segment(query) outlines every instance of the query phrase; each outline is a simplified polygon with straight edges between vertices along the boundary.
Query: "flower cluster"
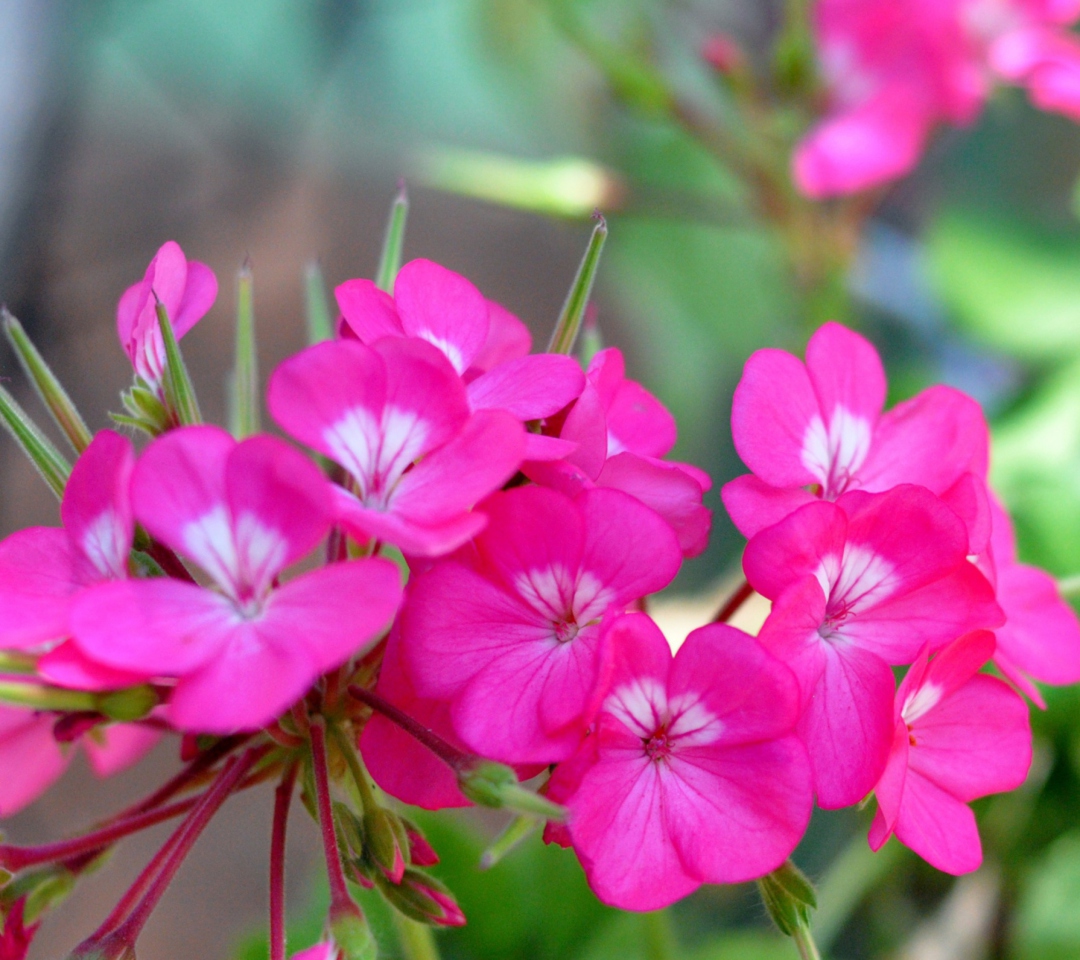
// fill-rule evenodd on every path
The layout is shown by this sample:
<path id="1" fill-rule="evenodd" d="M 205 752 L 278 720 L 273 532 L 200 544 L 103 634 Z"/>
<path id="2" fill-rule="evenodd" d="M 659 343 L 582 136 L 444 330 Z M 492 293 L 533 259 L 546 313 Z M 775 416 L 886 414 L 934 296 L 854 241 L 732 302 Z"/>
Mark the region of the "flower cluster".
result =
<path id="1" fill-rule="evenodd" d="M 905 175 L 915 167 L 933 130 L 941 123 L 966 124 L 974 121 L 997 80 L 1024 85 L 1035 105 L 1080 120 L 1080 44 L 1067 28 L 1080 17 L 1080 5 L 1073 0 L 822 0 L 814 7 L 814 25 L 821 66 L 831 105 L 829 113 L 800 145 L 793 160 L 795 181 L 807 196 L 818 198 L 859 191 Z"/>
<path id="2" fill-rule="evenodd" d="M 124 957 L 191 844 L 231 792 L 278 779 L 271 856 L 271 958 L 284 960 L 281 889 L 286 815 L 296 784 L 320 826 L 332 894 L 327 940 L 303 957 L 371 957 L 373 942 L 346 880 L 377 890 L 407 917 L 444 926 L 465 922 L 452 896 L 425 870 L 439 859 L 415 826 L 376 792 L 429 809 L 484 803 L 548 820 L 547 839 L 574 847 L 598 896 L 625 909 L 656 910 L 706 883 L 740 883 L 781 868 L 804 834 L 814 803 L 832 809 L 878 796 L 872 846 L 894 834 L 936 866 L 955 873 L 975 868 L 981 856 L 970 800 L 1020 784 L 1032 750 L 1025 702 L 1006 682 L 979 671 L 989 661 L 1038 702 L 1034 680 L 1066 684 L 1080 679 L 1080 628 L 1049 576 L 1018 563 L 1007 516 L 986 485 L 988 433 L 977 404 L 951 389 L 935 387 L 884 414 L 885 377 L 875 350 L 857 334 L 830 323 L 811 338 L 806 361 L 769 349 L 752 356 L 734 399 L 733 436 L 750 473 L 723 488 L 724 504 L 748 539 L 745 586 L 773 602 L 757 638 L 725 623 L 737 601 L 673 650 L 645 608 L 709 538 L 708 476 L 667 456 L 677 440 L 674 419 L 626 370 L 618 349 L 599 350 L 584 366 L 568 354 L 586 298 L 572 295 L 553 341 L 567 351 L 533 354 L 526 326 L 460 276 L 424 259 L 404 264 L 389 291 L 365 279 L 340 285 L 335 335 L 284 361 L 269 378 L 267 408 L 287 439 L 200 424 L 176 340 L 208 311 L 217 288 L 212 272 L 167 243 L 119 304 L 118 329 L 137 376 L 119 420 L 154 435 L 143 450 L 109 429 L 91 436 L 39 364 L 38 387 L 80 454 L 63 484 L 62 527 L 24 529 L 0 543 L 0 694 L 0 816 L 22 808 L 58 777 L 79 742 L 103 776 L 136 760 L 163 735 L 179 733 L 185 768 L 171 782 L 90 834 L 42 847 L 0 846 L 0 867 L 16 877 L 0 890 L 12 935 L 28 940 L 43 903 L 42 884 L 58 872 L 77 875 L 121 837 L 175 816 L 186 818 L 116 911 L 73 957 Z M 45 472 L 67 466 L 32 430 L 25 445 Z M 545 773 L 539 795 L 518 782 Z M 893 667 L 911 667 L 897 690 Z"/>

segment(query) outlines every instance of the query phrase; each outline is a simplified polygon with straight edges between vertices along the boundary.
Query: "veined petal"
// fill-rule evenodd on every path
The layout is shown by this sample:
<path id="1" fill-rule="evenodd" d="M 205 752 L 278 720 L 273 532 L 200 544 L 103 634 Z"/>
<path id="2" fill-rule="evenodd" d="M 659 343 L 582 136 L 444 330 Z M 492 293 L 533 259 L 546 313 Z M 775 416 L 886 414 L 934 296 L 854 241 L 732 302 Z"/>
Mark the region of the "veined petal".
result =
<path id="1" fill-rule="evenodd" d="M 470 405 L 473 410 L 492 409 L 505 410 L 521 421 L 539 420 L 557 413 L 581 394 L 585 381 L 583 373 L 575 358 L 554 354 L 537 354 L 523 357 L 500 364 L 472 381 L 467 388 Z"/>
<path id="2" fill-rule="evenodd" d="M 354 279 L 344 282 L 335 288 L 335 296 L 345 321 L 362 343 L 371 344 L 386 336 L 406 336 L 393 298 L 367 279 Z"/>

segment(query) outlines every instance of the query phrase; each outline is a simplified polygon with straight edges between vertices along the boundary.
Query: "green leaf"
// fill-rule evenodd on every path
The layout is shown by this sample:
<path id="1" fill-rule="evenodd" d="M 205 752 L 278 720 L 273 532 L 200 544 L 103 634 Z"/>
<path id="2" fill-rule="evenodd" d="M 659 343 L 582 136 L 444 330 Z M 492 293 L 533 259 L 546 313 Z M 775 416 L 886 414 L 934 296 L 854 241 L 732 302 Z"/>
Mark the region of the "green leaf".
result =
<path id="1" fill-rule="evenodd" d="M 30 460 L 39 473 L 58 498 L 62 499 L 67 480 L 70 475 L 71 467 L 57 449 L 5 388 L 0 385 L 0 416 L 5 426 Z"/>
<path id="2" fill-rule="evenodd" d="M 409 204 L 405 185 L 402 183 L 392 205 L 388 220 L 375 282 L 381 290 L 392 294 L 395 280 L 401 266 L 404 240 Z"/>
<path id="3" fill-rule="evenodd" d="M 239 440 L 259 432 L 260 420 L 257 353 L 253 299 L 253 275 L 249 264 L 245 263 L 238 272 L 237 287 L 236 354 L 231 384 L 231 431 Z"/>
<path id="4" fill-rule="evenodd" d="M 592 233 L 586 250 L 559 316 L 548 347 L 550 353 L 572 354 L 575 344 L 591 294 L 601 255 L 608 233 L 607 224 L 603 216 L 597 214 L 598 222 Z"/>
<path id="5" fill-rule="evenodd" d="M 202 420 L 193 386 L 172 327 L 165 305 L 158 301 L 156 311 L 165 349 L 166 361 L 163 383 L 166 404 L 177 425 L 192 425 L 201 424 Z"/>
<path id="6" fill-rule="evenodd" d="M 81 453 L 92 442 L 92 434 L 81 415 L 58 379 L 47 364 L 17 319 L 4 307 L 0 312 L 5 335 L 13 348 L 22 367 L 43 402 L 77 453 Z"/>
<path id="7" fill-rule="evenodd" d="M 1073 830 L 1057 838 L 1031 867 L 1022 885 L 1012 928 L 1012 955 L 1019 960 L 1072 960 L 1080 954 L 1080 912 L 1075 909 L 1080 896 L 1080 831 Z"/>
<path id="8" fill-rule="evenodd" d="M 305 297 L 305 311 L 308 341 L 311 344 L 333 339 L 334 333 L 326 292 L 325 283 L 320 266 L 317 261 L 311 261 L 306 266 L 304 275 Z"/>

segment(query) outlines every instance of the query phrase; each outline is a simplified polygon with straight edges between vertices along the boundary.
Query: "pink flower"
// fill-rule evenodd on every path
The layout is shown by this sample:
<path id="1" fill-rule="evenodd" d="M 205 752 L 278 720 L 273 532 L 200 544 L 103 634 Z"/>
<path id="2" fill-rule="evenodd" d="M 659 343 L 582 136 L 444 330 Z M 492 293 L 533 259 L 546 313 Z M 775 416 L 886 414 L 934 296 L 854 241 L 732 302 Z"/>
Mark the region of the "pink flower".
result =
<path id="1" fill-rule="evenodd" d="M 886 386 L 884 372 L 876 350 L 862 337 L 836 323 L 826 323 L 811 337 L 806 350 L 806 365 L 784 351 L 763 348 L 749 358 L 733 399 L 732 430 L 736 450 L 752 472 L 725 485 L 721 496 L 736 526 L 747 538 L 815 499 L 833 500 L 850 490 L 884 492 L 901 483 L 916 483 L 942 496 L 969 471 L 984 480 L 987 467 L 988 431 L 980 406 L 964 394 L 944 386 L 933 386 L 882 415 Z"/>
<path id="2" fill-rule="evenodd" d="M 130 441 L 111 431 L 99 432 L 74 467 L 65 491 L 61 512 L 64 529 L 36 527 L 19 531 L 0 543 L 0 649 L 39 649 L 68 637 L 71 605 L 78 593 L 93 584 L 125 577 L 135 527 L 127 491 L 135 459 Z"/>
<path id="3" fill-rule="evenodd" d="M 120 299 L 117 310 L 117 328 L 120 341 L 130 359 L 137 374 L 153 389 L 159 390 L 165 363 L 165 353 L 156 312 L 156 304 L 160 301 L 166 309 L 176 337 L 180 339 L 207 313 L 215 301 L 218 287 L 215 276 L 207 265 L 194 261 L 188 261 L 177 243 L 168 240 L 158 251 L 150 263 L 142 280 L 128 288 Z"/>
<path id="4" fill-rule="evenodd" d="M 940 123 L 966 124 L 973 121 L 990 94 L 992 77 L 1026 85 L 1036 106 L 1080 119 L 1080 45 L 1064 27 L 1080 16 L 1076 3 L 1039 0 L 823 0 L 815 6 L 815 30 L 823 73 L 832 102 L 829 114 L 800 144 L 793 159 L 794 178 L 802 193 L 817 198 L 860 191 L 907 174 L 915 167 L 934 128 Z"/>
<path id="5" fill-rule="evenodd" d="M 551 354 L 529 355 L 532 339 L 523 323 L 503 308 L 489 301 L 464 277 L 428 260 L 418 259 L 404 265 L 396 278 L 393 298 L 379 289 L 369 280 L 349 280 L 335 290 L 348 330 L 369 346 L 388 336 L 418 338 L 439 348 L 466 383 L 470 410 L 505 410 L 522 422 L 542 419 L 556 413 L 581 394 L 584 383 L 583 373 L 574 358 Z M 533 456 L 544 457 L 550 444 L 527 437 Z"/>
<path id="6" fill-rule="evenodd" d="M 624 909 L 654 911 L 676 901 L 704 883 L 736 883 L 762 876 L 780 865 L 798 844 L 808 823 L 812 805 L 811 779 L 804 748 L 791 731 L 798 715 L 798 690 L 790 671 L 768 654 L 753 638 L 727 625 L 710 625 L 692 632 L 674 657 L 658 627 L 642 613 L 617 619 L 610 632 L 614 661 L 607 693 L 591 733 L 572 760 L 556 768 L 549 795 L 570 806 L 569 835 L 594 891 L 605 902 Z"/>
<path id="7" fill-rule="evenodd" d="M 10 773 L 0 779 L 0 818 L 11 816 L 35 800 L 60 777 L 74 756 L 73 744 L 61 744 L 54 733 L 57 717 L 51 714 L 4 706 L 0 706 L 0 767 Z M 85 749 L 93 771 L 99 777 L 108 777 L 125 769 L 142 757 L 160 738 L 160 732 L 135 724 L 94 726 L 92 733 L 76 738 Z"/>
<path id="8" fill-rule="evenodd" d="M 321 942 L 292 956 L 291 960 L 337 960 L 339 954 L 335 945 L 327 942 Z"/>
<path id="9" fill-rule="evenodd" d="M 877 851 L 892 834 L 939 870 L 955 874 L 973 871 L 981 864 L 981 846 L 975 818 L 967 804 L 980 797 L 1017 788 L 1025 779 L 1033 756 L 1028 712 L 1023 700 L 998 679 L 977 672 L 995 651 L 993 634 L 981 630 L 961 637 L 929 661 L 926 648 L 908 673 L 895 696 L 894 731 L 887 767 L 875 789 L 879 807 L 869 834 L 870 846 Z"/>
<path id="10" fill-rule="evenodd" d="M 490 524 L 468 549 L 438 563 L 414 579 L 400 620 L 404 663 L 420 695 L 451 703 L 451 719 L 461 740 L 479 754 L 512 763 L 545 763 L 564 759 L 574 750 L 588 721 L 586 715 L 603 666 L 602 618 L 667 585 L 680 566 L 679 548 L 669 527 L 655 513 L 624 493 L 611 490 L 588 490 L 575 500 L 544 488 L 522 487 L 492 496 L 482 505 Z"/>
<path id="11" fill-rule="evenodd" d="M 463 383 L 438 350 L 418 339 L 384 338 L 372 348 L 350 340 L 319 344 L 284 362 L 271 377 L 268 394 L 269 411 L 286 431 L 343 466 L 353 479 L 355 495 L 338 490 L 337 508 L 341 522 L 363 540 L 373 537 L 395 544 L 410 555 L 434 556 L 450 552 L 471 538 L 484 526 L 484 516 L 469 510 L 479 500 L 500 487 L 516 472 L 524 451 L 524 431 L 509 413 L 489 409 L 470 414 Z"/>
<path id="12" fill-rule="evenodd" d="M 808 747 L 819 804 L 825 808 L 843 807 L 863 799 L 879 777 L 887 757 L 892 728 L 891 709 L 894 687 L 890 665 L 911 663 L 925 643 L 934 651 L 968 630 L 1002 623 L 991 585 L 966 558 L 968 537 L 958 516 L 924 488 L 904 484 L 885 494 L 847 493 L 835 504 L 822 501 L 804 506 L 778 524 L 756 535 L 745 548 L 744 569 L 751 585 L 775 604 L 758 637 L 765 647 L 791 667 L 799 681 L 805 711 L 796 729 Z"/>
<path id="13" fill-rule="evenodd" d="M 153 536 L 200 566 L 216 589 L 165 578 L 111 582 L 81 594 L 72 612 L 73 638 L 88 657 L 113 668 L 179 678 L 166 709 L 169 721 L 182 730 L 221 733 L 262 726 L 302 695 L 316 677 L 362 651 L 391 620 L 400 599 L 399 575 L 393 564 L 380 558 L 332 564 L 277 586 L 279 573 L 312 550 L 330 527 L 333 501 L 327 481 L 308 460 L 279 440 L 262 435 L 239 443 L 219 428 L 206 426 L 177 429 L 151 444 L 136 466 L 131 486 L 135 514 Z"/>
<path id="14" fill-rule="evenodd" d="M 530 451 L 524 471 L 536 482 L 574 496 L 585 488 L 602 487 L 624 490 L 658 512 L 673 527 L 685 557 L 695 556 L 705 549 L 711 525 L 711 512 L 702 505 L 702 494 L 712 486 L 708 475 L 692 465 L 662 460 L 676 442 L 676 421 L 663 405 L 637 382 L 625 378 L 625 366 L 621 352 L 613 347 L 599 352 L 588 366 L 585 389 L 559 425 L 558 438 L 576 445 L 555 463 L 536 462 Z"/>
<path id="15" fill-rule="evenodd" d="M 1053 577 L 1039 569 L 1017 562 L 1015 539 L 1008 514 L 996 500 L 991 500 L 992 525 L 991 548 L 996 577 L 997 598 L 1006 616 L 1006 622 L 996 630 L 997 641 L 993 659 L 1004 675 L 1040 706 L 1046 706 L 1031 679 L 1055 685 L 1065 685 L 1080 682 L 1080 624 L 1071 606 L 1063 599 Z"/>

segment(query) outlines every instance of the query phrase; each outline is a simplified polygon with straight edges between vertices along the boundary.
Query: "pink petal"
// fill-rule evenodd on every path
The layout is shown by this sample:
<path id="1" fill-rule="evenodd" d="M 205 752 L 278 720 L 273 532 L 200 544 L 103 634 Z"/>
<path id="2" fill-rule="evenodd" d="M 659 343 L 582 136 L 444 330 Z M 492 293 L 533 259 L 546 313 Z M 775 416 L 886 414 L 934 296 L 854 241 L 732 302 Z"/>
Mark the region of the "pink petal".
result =
<path id="1" fill-rule="evenodd" d="M 121 578 L 125 576 L 134 532 L 134 522 L 129 494 L 129 488 L 135 460 L 131 441 L 112 431 L 100 431 L 75 464 L 65 490 L 61 511 L 63 522 L 76 547 L 103 576 Z"/>
<path id="2" fill-rule="evenodd" d="M 662 457 L 670 451 L 677 439 L 676 423 L 669 411 L 651 394 L 635 381 L 623 380 L 606 408 L 608 435 L 608 453 L 615 454 L 625 450 L 643 456 Z"/>
<path id="3" fill-rule="evenodd" d="M 105 778 L 115 775 L 138 762 L 163 736 L 162 731 L 139 724 L 113 724 L 105 727 L 96 728 L 92 735 L 85 737 L 80 741 L 86 750 L 92 770 L 98 777 Z M 97 742 L 96 738 L 101 738 L 102 742 Z"/>
<path id="4" fill-rule="evenodd" d="M 505 308 L 494 301 L 488 300 L 489 320 L 489 331 L 483 347 L 473 360 L 473 367 L 482 371 L 488 371 L 503 363 L 528 355 L 532 348 L 532 336 L 525 324 Z"/>
<path id="5" fill-rule="evenodd" d="M 470 404 L 473 410 L 490 409 L 505 410 L 521 421 L 539 420 L 555 414 L 580 395 L 584 387 L 585 377 L 578 363 L 572 357 L 550 354 L 539 354 L 508 361 L 494 368 L 471 382 L 467 389 Z"/>
<path id="6" fill-rule="evenodd" d="M 115 690 L 141 683 L 151 678 L 147 674 L 121 670 L 92 661 L 73 641 L 67 640 L 38 659 L 37 672 L 40 677 L 50 683 L 72 689 L 95 691 Z"/>
<path id="7" fill-rule="evenodd" d="M 81 555 L 74 550 L 69 536 L 62 530 L 51 528 L 28 528 L 11 535 L 0 544 L 0 649 L 26 649 L 63 638 L 68 634 L 70 605 L 81 585 L 93 581 L 95 572 Z"/>
<path id="8" fill-rule="evenodd" d="M 1007 617 L 1005 624 L 997 629 L 998 649 L 1003 658 L 1022 671 L 1043 682 L 1061 685 L 1074 683 L 1080 680 L 1080 625 L 1072 608 L 1061 596 L 1054 579 L 1035 567 L 1005 562 L 998 565 L 998 599 Z"/>
<path id="9" fill-rule="evenodd" d="M 903 722 L 896 722 L 893 739 L 888 761 L 884 772 L 874 788 L 874 792 L 878 807 L 868 838 L 871 848 L 877 852 L 893 833 L 903 797 L 903 793 L 908 771 L 909 731 Z"/>
<path id="10" fill-rule="evenodd" d="M 942 500 L 961 518 L 968 530 L 968 556 L 978 556 L 985 554 L 989 547 L 993 520 L 988 491 L 985 482 L 969 472 L 962 475 L 954 484 L 941 494 Z"/>
<path id="11" fill-rule="evenodd" d="M 595 479 L 599 474 L 606 460 L 608 452 L 608 436 L 606 416 L 597 391 L 587 382 L 580 396 L 567 413 L 559 434 L 560 438 L 577 444 L 577 448 L 568 460 L 578 467 L 591 479 Z"/>
<path id="12" fill-rule="evenodd" d="M 741 459 L 765 483 L 778 487 L 798 487 L 820 481 L 803 461 L 803 450 L 812 419 L 822 417 L 819 404 L 806 369 L 800 361 L 782 350 L 765 349 L 754 353 L 746 363 L 742 377 L 734 393 L 731 420 L 734 444 Z"/>
<path id="13" fill-rule="evenodd" d="M 178 339 L 185 335 L 212 307 L 218 292 L 218 285 L 216 277 L 210 267 L 203 263 L 188 260 L 184 291 L 175 313 L 171 318 L 175 335 Z"/>
<path id="14" fill-rule="evenodd" d="M 525 438 L 524 461 L 548 462 L 561 460 L 572 455 L 578 446 L 575 442 L 553 437 L 527 432 Z"/>
<path id="15" fill-rule="evenodd" d="M 32 802 L 59 778 L 69 763 L 71 754 L 63 750 L 52 735 L 55 717 L 0 705 L 0 767 L 6 771 L 18 771 L 18 776 L 7 775 L 0 778 L 0 818 L 11 816 Z"/>
<path id="16" fill-rule="evenodd" d="M 291 960 L 337 960 L 338 952 L 335 946 L 330 943 L 319 943 L 314 946 L 293 955 Z"/>
<path id="17" fill-rule="evenodd" d="M 743 555 L 743 568 L 754 589 L 771 599 L 775 599 L 790 585 L 808 576 L 815 576 L 827 556 L 841 557 L 847 537 L 848 518 L 843 509 L 832 503 L 816 501 L 802 507 L 782 521 L 760 532 L 748 544 Z"/>
<path id="18" fill-rule="evenodd" d="M 360 542 L 373 538 L 394 544 L 410 557 L 440 557 L 452 552 L 474 538 L 486 525 L 487 517 L 479 511 L 461 514 L 443 523 L 429 524 L 415 523 L 396 514 L 366 508 L 351 494 L 339 488 L 335 493 L 335 514 L 338 521 Z"/>
<path id="19" fill-rule="evenodd" d="M 867 339 L 837 323 L 830 322 L 821 326 L 810 339 L 806 349 L 806 367 L 822 412 L 827 421 L 839 405 L 850 413 L 875 423 L 884 405 L 886 386 L 885 374 L 877 351 Z"/>
<path id="20" fill-rule="evenodd" d="M 672 527 L 684 556 L 692 557 L 701 553 L 707 545 L 711 524 L 711 511 L 701 503 L 702 491 L 700 485 L 678 465 L 641 457 L 629 452 L 615 455 L 607 460 L 597 480 L 598 486 L 618 489 L 630 494 L 657 512 Z"/>
<path id="21" fill-rule="evenodd" d="M 905 783 L 903 799 L 895 826 L 895 832 L 898 839 L 933 866 L 947 873 L 958 874 L 970 872 L 978 868 L 982 860 L 981 844 L 974 815 L 965 804 L 917 773 L 909 770 Z"/>
<path id="22" fill-rule="evenodd" d="M 765 529 L 781 521 L 801 507 L 816 500 L 813 494 L 801 487 L 778 488 L 769 485 L 752 474 L 745 474 L 725 484 L 721 490 L 721 499 L 737 529 L 748 539 Z"/>
<path id="23" fill-rule="evenodd" d="M 489 330 L 488 304 L 478 290 L 462 276 L 428 260 L 418 259 L 405 264 L 398 273 L 395 283 L 394 296 L 403 327 L 407 335 L 427 340 L 443 351 L 459 374 L 467 370 L 486 342 Z"/>
<path id="24" fill-rule="evenodd" d="M 344 319 L 352 331 L 363 343 L 371 344 L 387 336 L 404 337 L 405 333 L 393 298 L 375 285 L 372 281 L 364 279 L 353 279 L 345 282 L 335 288 L 335 296 Z"/>
<path id="25" fill-rule="evenodd" d="M 799 685 L 800 697 L 803 710 L 814 695 L 825 668 L 824 642 L 819 631 L 825 617 L 825 598 L 817 577 L 807 576 L 783 592 L 773 603 L 769 614 L 758 635 L 758 639 L 765 648 L 792 670 Z"/>

